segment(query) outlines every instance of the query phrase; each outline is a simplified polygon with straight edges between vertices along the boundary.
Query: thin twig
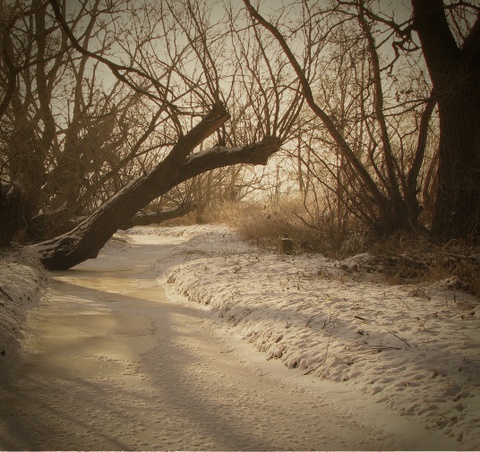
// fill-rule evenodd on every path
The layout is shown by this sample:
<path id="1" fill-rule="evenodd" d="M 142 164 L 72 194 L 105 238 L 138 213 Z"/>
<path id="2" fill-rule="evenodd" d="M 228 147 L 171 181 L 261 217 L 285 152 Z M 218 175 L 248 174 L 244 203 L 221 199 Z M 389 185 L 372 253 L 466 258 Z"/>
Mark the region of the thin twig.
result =
<path id="1" fill-rule="evenodd" d="M 424 402 L 429 409 L 436 414 L 445 420 L 448 420 L 448 418 L 437 410 L 430 404 L 427 402 L 425 398 L 423 398 Z"/>
<path id="2" fill-rule="evenodd" d="M 389 330 L 388 331 L 388 332 L 406 344 L 409 348 L 411 347 L 409 343 L 405 340 L 393 332 Z"/>
<path id="3" fill-rule="evenodd" d="M 378 351 L 393 349 L 396 350 L 402 350 L 401 348 L 393 346 L 385 345 L 370 345 L 369 343 L 369 347 Z"/>
<path id="4" fill-rule="evenodd" d="M 305 327 L 309 327 L 311 322 L 312 322 L 313 318 L 317 316 L 317 314 L 313 314 L 309 319 L 305 325 Z"/>
<path id="5" fill-rule="evenodd" d="M 330 344 L 332 336 L 333 331 L 337 320 L 338 314 L 337 312 L 337 314 L 333 320 L 332 323 L 333 323 L 328 337 L 327 348 L 326 346 L 325 354 L 324 358 L 320 365 L 322 365 L 326 362 L 328 354 Z"/>
<path id="6" fill-rule="evenodd" d="M 1 287 L 0 288 L 0 293 L 1 293 L 9 300 L 13 302 L 14 301 L 12 297 Z"/>

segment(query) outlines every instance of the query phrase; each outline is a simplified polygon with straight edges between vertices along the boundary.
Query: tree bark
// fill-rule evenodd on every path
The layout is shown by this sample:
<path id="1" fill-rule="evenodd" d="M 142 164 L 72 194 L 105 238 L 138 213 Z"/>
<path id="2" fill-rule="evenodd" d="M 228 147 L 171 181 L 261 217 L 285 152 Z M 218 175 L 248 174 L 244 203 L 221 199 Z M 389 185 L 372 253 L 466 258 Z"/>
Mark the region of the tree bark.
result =
<path id="1" fill-rule="evenodd" d="M 269 138 L 259 143 L 239 148 L 216 147 L 188 156 L 193 149 L 222 125 L 230 117 L 222 105 L 216 105 L 202 121 L 177 142 L 170 153 L 155 169 L 126 186 L 83 222 L 71 231 L 56 238 L 35 245 L 29 246 L 47 269 L 54 270 L 68 269 L 90 258 L 95 258 L 100 250 L 119 228 L 128 221 L 141 209 L 156 198 L 168 192 L 171 188 L 192 177 L 209 170 L 238 163 L 257 164 L 266 164 L 270 156 L 280 148 L 280 141 L 274 138 Z"/>
<path id="2" fill-rule="evenodd" d="M 196 208 L 196 204 L 192 203 L 187 203 L 174 208 L 157 212 L 145 213 L 140 212 L 135 215 L 129 222 L 121 225 L 120 229 L 126 229 L 130 228 L 134 226 L 144 226 L 152 224 L 158 224 L 168 220 L 184 216 L 192 211 Z"/>
<path id="3" fill-rule="evenodd" d="M 443 239 L 457 238 L 478 241 L 480 237 L 480 93 L 480 15 L 461 47 L 457 44 L 448 24 L 443 0 L 412 0 L 414 15 L 414 26 L 420 38 L 423 53 L 428 67 L 439 109 L 440 129 L 438 184 L 435 201 L 432 229 L 433 236 Z"/>

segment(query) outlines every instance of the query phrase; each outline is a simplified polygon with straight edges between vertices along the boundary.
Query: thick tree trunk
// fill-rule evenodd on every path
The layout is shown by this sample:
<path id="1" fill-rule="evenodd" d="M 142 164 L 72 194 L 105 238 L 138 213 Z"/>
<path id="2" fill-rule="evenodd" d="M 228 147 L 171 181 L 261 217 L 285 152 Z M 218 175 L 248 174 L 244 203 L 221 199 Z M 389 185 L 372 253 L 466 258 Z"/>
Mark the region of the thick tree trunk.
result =
<path id="1" fill-rule="evenodd" d="M 188 179 L 209 170 L 238 163 L 257 164 L 266 164 L 270 156 L 280 148 L 280 141 L 274 138 L 266 139 L 262 142 L 240 148 L 233 148 L 216 147 L 188 156 L 195 147 L 228 119 L 228 115 L 222 106 L 216 106 L 203 120 L 174 146 L 168 157 L 159 164 L 154 170 L 125 187 L 83 222 L 71 231 L 56 238 L 29 247 L 39 258 L 46 268 L 51 270 L 68 269 L 90 258 L 95 258 L 102 247 L 122 225 L 127 222 L 141 209 L 156 198 L 166 193 L 175 186 Z"/>
<path id="2" fill-rule="evenodd" d="M 131 219 L 139 210 L 166 191 L 178 177 L 179 170 L 188 155 L 205 139 L 230 118 L 223 105 L 217 104 L 212 109 L 199 123 L 177 142 L 168 155 L 159 165 L 150 172 L 127 185 L 84 221 L 71 231 L 51 240 L 32 246 L 38 253 L 46 268 L 53 269 L 67 269 L 89 258 L 95 258 L 102 247 L 121 225 Z"/>
<path id="3" fill-rule="evenodd" d="M 480 235 L 480 96 L 475 96 L 472 91 L 461 93 L 457 91 L 454 97 L 443 105 L 439 103 L 441 132 L 439 169 L 438 170 L 438 185 L 435 204 L 432 231 L 435 236 L 445 239 L 456 238 L 479 241 Z M 480 88 L 480 76 L 475 85 Z"/>
<path id="4" fill-rule="evenodd" d="M 439 111 L 440 125 L 440 137 L 438 185 L 435 201 L 432 234 L 442 239 L 456 238 L 479 240 L 480 236 L 480 48 L 480 15 L 461 47 L 457 44 L 447 21 L 443 0 L 411 0 L 414 11 L 414 26 L 420 38 L 422 49 L 430 74 Z"/>
<path id="5" fill-rule="evenodd" d="M 10 243 L 20 231 L 24 231 L 26 228 L 26 223 L 21 225 L 21 219 L 24 217 L 23 212 L 24 207 L 21 192 L 14 184 L 2 184 L 0 186 L 0 247 L 9 245 Z"/>

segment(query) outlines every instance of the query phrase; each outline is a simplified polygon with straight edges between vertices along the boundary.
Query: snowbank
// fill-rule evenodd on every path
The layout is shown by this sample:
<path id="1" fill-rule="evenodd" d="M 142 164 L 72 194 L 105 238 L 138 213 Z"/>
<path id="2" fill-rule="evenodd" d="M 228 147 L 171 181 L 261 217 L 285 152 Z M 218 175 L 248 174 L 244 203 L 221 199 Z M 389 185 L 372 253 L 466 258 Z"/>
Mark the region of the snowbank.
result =
<path id="1" fill-rule="evenodd" d="M 22 326 L 26 318 L 27 310 L 38 303 L 41 297 L 42 291 L 46 284 L 46 273 L 38 262 L 33 259 L 26 251 L 18 249 L 5 251 L 0 255 L 0 367 L 8 359 L 13 348 L 17 345 L 21 335 Z"/>
<path id="2" fill-rule="evenodd" d="M 480 319 L 478 298 L 448 289 L 445 282 L 427 285 L 389 285 L 382 283 L 378 275 L 363 273 L 361 261 L 365 256 L 343 262 L 335 262 L 318 255 L 285 256 L 262 252 L 243 243 L 227 228 L 202 227 L 139 230 L 135 233 L 174 234 L 187 240 L 171 259 L 184 262 L 170 268 L 165 276 L 171 294 L 180 294 L 192 302 L 207 305 L 230 330 L 250 342 L 270 359 L 280 359 L 288 368 L 296 368 L 307 374 L 351 385 L 400 414 L 417 417 L 427 428 L 438 429 L 462 442 L 462 447 L 480 449 Z"/>

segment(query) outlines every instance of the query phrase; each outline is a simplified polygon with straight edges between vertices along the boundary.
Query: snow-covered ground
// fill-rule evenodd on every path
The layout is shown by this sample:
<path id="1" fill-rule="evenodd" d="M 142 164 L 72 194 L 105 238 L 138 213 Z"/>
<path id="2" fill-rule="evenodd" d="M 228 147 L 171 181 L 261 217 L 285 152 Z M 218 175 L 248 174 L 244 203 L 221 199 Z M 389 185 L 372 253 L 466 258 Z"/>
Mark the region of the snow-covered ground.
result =
<path id="1" fill-rule="evenodd" d="M 135 251 L 130 235 L 152 236 L 152 242 L 165 237 L 176 239 L 168 255 L 162 255 L 153 268 L 159 283 L 167 286 L 168 296 L 182 303 L 197 303 L 209 310 L 221 329 L 231 336 L 241 338 L 265 354 L 266 359 L 281 361 L 294 372 L 334 381 L 351 389 L 350 394 L 361 393 L 397 413 L 418 419 L 418 423 L 456 439 L 459 449 L 480 449 L 480 311 L 478 298 L 449 290 L 444 280 L 432 284 L 392 286 L 381 282 L 381 276 L 362 271 L 364 255 L 341 262 L 329 260 L 317 254 L 283 255 L 262 251 L 243 242 L 230 229 L 220 226 L 190 226 L 168 228 L 141 227 L 119 234 L 107 244 L 108 250 L 116 249 L 112 259 Z M 38 300 L 44 277 L 39 268 L 17 257 L 0 263 L 0 333 L 1 359 L 8 358 L 10 347 L 25 317 L 24 309 Z"/>
<path id="2" fill-rule="evenodd" d="M 285 255 L 263 252 L 242 242 L 230 229 L 222 227 L 196 226 L 163 229 L 155 228 L 133 229 L 130 234 L 173 234 L 188 239 L 171 259 L 182 262 L 171 266 L 165 276 L 170 294 L 178 294 L 193 302 L 207 305 L 233 334 L 237 334 L 266 355 L 267 359 L 280 359 L 287 367 L 300 369 L 304 373 L 352 386 L 393 410 L 406 416 L 414 416 L 429 429 L 441 431 L 459 441 L 463 448 L 480 449 L 480 316 L 479 299 L 467 294 L 448 290 L 446 280 L 431 284 L 394 286 L 380 282 L 379 276 L 362 271 L 363 255 L 338 263 L 317 254 Z"/>
<path id="3" fill-rule="evenodd" d="M 21 331 L 26 318 L 26 310 L 36 305 L 39 301 L 46 283 L 46 273 L 35 260 L 24 251 L 18 250 L 0 253 L 0 365 L 10 357 L 14 348 L 18 345 L 18 341 L 21 337 Z"/>

